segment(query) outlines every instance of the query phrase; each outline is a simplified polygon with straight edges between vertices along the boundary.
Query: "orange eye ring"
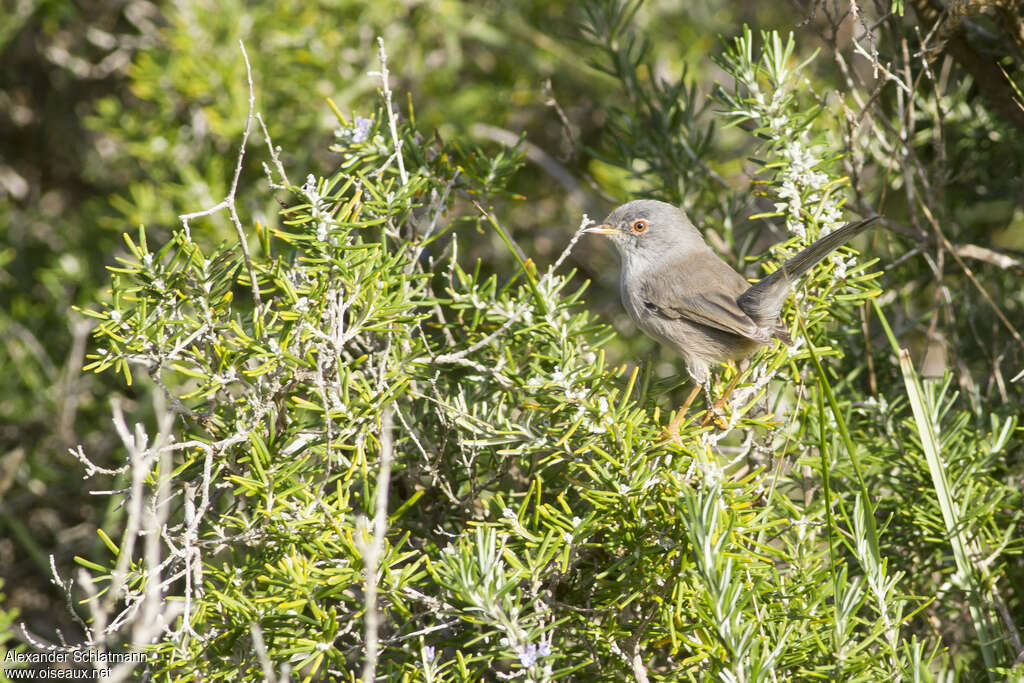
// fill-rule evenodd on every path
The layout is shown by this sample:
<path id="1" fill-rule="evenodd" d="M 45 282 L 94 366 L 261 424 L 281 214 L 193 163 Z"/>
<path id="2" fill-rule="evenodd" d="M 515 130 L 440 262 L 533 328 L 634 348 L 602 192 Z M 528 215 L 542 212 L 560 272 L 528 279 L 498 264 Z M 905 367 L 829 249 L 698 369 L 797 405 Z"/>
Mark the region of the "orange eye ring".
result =
<path id="1" fill-rule="evenodd" d="M 639 219 L 633 222 L 630 228 L 631 232 L 638 235 L 646 232 L 648 228 L 647 220 Z"/>

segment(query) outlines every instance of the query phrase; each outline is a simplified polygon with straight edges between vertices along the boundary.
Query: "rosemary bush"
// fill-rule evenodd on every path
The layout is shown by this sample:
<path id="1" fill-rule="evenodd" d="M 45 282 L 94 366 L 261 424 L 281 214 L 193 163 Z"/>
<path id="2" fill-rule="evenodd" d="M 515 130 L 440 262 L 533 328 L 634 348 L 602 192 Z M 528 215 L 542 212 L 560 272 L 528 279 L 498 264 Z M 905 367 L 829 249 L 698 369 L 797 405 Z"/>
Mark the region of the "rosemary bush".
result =
<path id="1" fill-rule="evenodd" d="M 885 346 L 865 351 L 857 332 L 866 309 L 885 316 L 873 263 L 844 248 L 804 280 L 784 311 L 797 345 L 762 350 L 747 368 L 724 368 L 714 388 L 744 373 L 724 412 L 728 430 L 689 421 L 676 445 L 661 434 L 680 380 L 658 380 L 649 363 L 610 361 L 603 348 L 613 334 L 587 311 L 585 290 L 562 265 L 579 232 L 552 266 L 539 269 L 490 208 L 520 164 L 520 155 L 429 135 L 393 102 L 382 48 L 380 101 L 371 115 L 339 119 L 336 171 L 294 184 L 271 144 L 268 177 L 282 210 L 272 225 L 250 221 L 234 204 L 237 174 L 224 203 L 188 216 L 167 243 L 151 246 L 144 230 L 125 238 L 130 254 L 112 269 L 112 304 L 86 312 L 99 321 L 88 368 L 154 384 L 158 406 L 156 431 L 114 418 L 128 457 L 120 470 L 103 470 L 77 451 L 87 470 L 119 478 L 113 497 L 126 505 L 125 528 L 100 532 L 110 556 L 81 560 L 75 581 L 86 594 L 90 647 L 148 647 L 148 672 L 160 678 L 494 680 L 615 679 L 836 680 L 929 679 L 956 670 L 1006 672 L 1013 664 L 1013 627 L 999 621 L 992 591 L 1019 518 L 1020 494 L 990 477 L 1017 426 L 1013 417 L 978 425 L 955 406 L 949 380 L 924 383 Z M 755 220 L 780 219 L 788 236 L 765 262 L 771 264 L 844 221 L 849 192 L 834 131 L 793 57 L 793 38 L 746 32 L 726 47 L 719 64 L 736 82 L 715 94 L 716 115 L 758 137 Z M 728 215 L 746 206 L 701 156 L 711 133 L 692 87 L 643 79 L 644 49 L 629 27 L 633 7 L 607 3 L 591 9 L 586 30 L 604 69 L 636 96 L 611 115 L 619 144 L 603 150 L 603 161 L 624 169 L 643 192 L 683 201 L 737 244 Z M 949 655 L 928 619 L 947 618 L 963 600 L 966 594 L 973 628 L 985 636 Z M 519 267 L 500 273 L 463 255 L 482 234 L 500 240 Z M 215 211 L 224 211 L 241 239 L 210 244 L 202 229 Z M 861 376 L 869 359 L 877 369 L 877 390 L 869 393 Z M 939 433 L 946 469 L 931 467 Z"/>

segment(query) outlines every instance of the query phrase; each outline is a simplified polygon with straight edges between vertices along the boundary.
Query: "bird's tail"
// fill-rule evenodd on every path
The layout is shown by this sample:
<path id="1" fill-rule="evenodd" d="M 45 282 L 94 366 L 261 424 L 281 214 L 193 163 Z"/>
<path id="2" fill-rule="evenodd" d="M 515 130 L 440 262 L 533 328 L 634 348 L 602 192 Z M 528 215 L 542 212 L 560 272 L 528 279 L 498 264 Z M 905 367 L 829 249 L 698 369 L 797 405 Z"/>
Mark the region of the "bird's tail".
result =
<path id="1" fill-rule="evenodd" d="M 878 220 L 878 215 L 848 224 L 819 239 L 788 260 L 777 270 L 753 285 L 737 299 L 737 303 L 757 324 L 767 324 L 778 316 L 788 291 L 796 280 L 833 251 L 847 242 Z"/>

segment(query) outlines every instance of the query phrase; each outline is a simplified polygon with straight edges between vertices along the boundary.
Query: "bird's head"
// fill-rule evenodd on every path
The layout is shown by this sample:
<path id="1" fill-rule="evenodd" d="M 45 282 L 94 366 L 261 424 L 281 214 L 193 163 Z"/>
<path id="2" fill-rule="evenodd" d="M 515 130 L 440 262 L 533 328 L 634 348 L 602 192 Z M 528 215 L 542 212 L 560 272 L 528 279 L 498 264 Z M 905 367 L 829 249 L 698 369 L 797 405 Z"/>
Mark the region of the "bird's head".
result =
<path id="1" fill-rule="evenodd" d="M 586 233 L 606 235 L 610 237 L 623 260 L 629 262 L 639 259 L 652 260 L 663 255 L 684 253 L 689 250 L 706 247 L 703 238 L 682 210 L 668 203 L 655 200 L 634 200 L 618 207 L 611 212 L 602 224 L 585 229 Z"/>

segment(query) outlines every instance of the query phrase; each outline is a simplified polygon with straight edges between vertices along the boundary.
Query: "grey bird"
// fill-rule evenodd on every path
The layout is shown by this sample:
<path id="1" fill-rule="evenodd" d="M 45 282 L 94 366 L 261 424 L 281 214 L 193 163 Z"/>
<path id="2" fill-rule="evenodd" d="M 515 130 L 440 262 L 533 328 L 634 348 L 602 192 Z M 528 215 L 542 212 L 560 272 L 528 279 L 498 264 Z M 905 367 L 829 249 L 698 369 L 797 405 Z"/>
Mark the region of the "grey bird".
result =
<path id="1" fill-rule="evenodd" d="M 866 229 L 877 217 L 852 222 L 824 236 L 785 262 L 781 267 L 753 285 L 715 254 L 682 210 L 670 204 L 654 200 L 635 200 L 615 208 L 601 224 L 583 231 L 610 236 L 621 258 L 620 295 L 624 306 L 637 326 L 651 337 L 671 347 L 683 357 L 689 374 L 698 383 L 669 429 L 677 428 L 683 414 L 703 386 L 707 392 L 711 365 L 747 357 L 776 338 L 789 346 L 792 342 L 780 315 L 785 298 L 796 280 L 833 251 Z"/>

